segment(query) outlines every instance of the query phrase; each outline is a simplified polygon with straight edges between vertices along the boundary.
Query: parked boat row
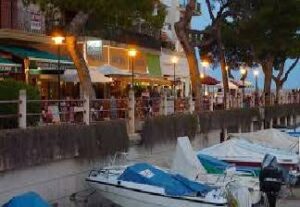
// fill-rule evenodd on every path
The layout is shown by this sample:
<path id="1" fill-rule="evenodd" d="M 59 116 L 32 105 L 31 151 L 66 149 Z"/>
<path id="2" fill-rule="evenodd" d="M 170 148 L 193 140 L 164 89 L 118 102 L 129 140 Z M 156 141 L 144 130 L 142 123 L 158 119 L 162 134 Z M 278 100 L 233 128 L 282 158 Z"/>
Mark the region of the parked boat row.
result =
<path id="1" fill-rule="evenodd" d="M 266 157 L 275 157 L 277 163 L 285 168 L 288 176 L 292 176 L 297 179 L 299 164 L 299 144 L 298 140 L 284 132 L 275 129 L 267 131 L 260 131 L 255 133 L 235 134 L 230 135 L 230 139 L 222 143 L 198 151 L 194 151 L 188 138 L 186 137 L 178 138 L 178 141 L 171 169 L 165 169 L 146 163 L 136 163 L 125 166 L 112 166 L 97 170 L 92 171 L 86 180 L 106 198 L 119 205 L 126 207 L 132 206 L 147 207 L 152 207 L 161 206 L 165 207 L 174 206 L 198 207 L 219 206 L 229 206 L 233 203 L 239 206 L 250 207 L 260 201 L 261 195 L 260 181 L 259 177 L 263 161 L 266 161 Z M 290 168 L 294 170 L 289 172 Z"/>

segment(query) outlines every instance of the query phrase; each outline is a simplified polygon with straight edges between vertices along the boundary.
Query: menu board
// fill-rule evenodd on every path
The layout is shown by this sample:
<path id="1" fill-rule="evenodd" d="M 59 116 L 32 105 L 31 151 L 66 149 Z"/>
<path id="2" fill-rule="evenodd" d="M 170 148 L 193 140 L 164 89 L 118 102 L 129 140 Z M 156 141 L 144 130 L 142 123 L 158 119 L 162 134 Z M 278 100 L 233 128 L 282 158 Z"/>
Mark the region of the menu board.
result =
<path id="1" fill-rule="evenodd" d="M 52 122 L 55 123 L 59 123 L 60 121 L 60 117 L 59 110 L 58 106 L 48 106 L 48 112 L 52 114 Z"/>

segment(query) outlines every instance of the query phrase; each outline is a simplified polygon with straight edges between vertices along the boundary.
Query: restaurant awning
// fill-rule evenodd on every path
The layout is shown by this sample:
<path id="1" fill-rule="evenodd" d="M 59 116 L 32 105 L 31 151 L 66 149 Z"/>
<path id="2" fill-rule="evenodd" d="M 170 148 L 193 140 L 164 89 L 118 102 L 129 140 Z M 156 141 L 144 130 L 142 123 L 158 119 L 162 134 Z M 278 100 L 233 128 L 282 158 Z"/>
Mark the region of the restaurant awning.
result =
<path id="1" fill-rule="evenodd" d="M 221 82 L 216 79 L 208 75 L 206 75 L 202 78 L 201 79 L 201 83 L 204 85 L 216 85 L 220 83 Z"/>
<path id="2" fill-rule="evenodd" d="M 173 84 L 172 81 L 164 79 L 164 78 L 145 76 L 134 77 L 134 82 L 146 83 L 151 84 L 156 84 L 160 85 L 171 86 Z M 131 78 L 127 77 L 122 77 L 118 79 L 124 81 L 128 82 L 131 82 L 132 80 Z"/>
<path id="3" fill-rule="evenodd" d="M 147 54 L 146 56 L 147 60 L 148 68 L 149 75 L 155 77 L 161 77 L 162 75 L 160 64 L 160 59 L 159 55 Z"/>
<path id="4" fill-rule="evenodd" d="M 104 65 L 99 67 L 100 68 L 94 69 L 96 70 L 102 74 L 106 76 L 112 77 L 121 76 L 126 77 L 127 75 L 127 77 L 132 75 L 132 73 L 131 72 L 127 70 L 123 70 L 107 64 Z"/>
<path id="5" fill-rule="evenodd" d="M 68 58 L 64 56 L 59 57 L 59 56 L 46 51 L 39 50 L 34 48 L 16 46 L 6 45 L 0 45 L 0 51 L 5 52 L 22 59 L 28 58 L 30 62 L 29 66 L 30 72 L 30 74 L 34 75 L 49 74 L 63 74 L 63 71 L 67 69 L 71 69 L 75 68 L 75 67 L 72 61 Z M 60 72 L 58 69 L 58 61 L 60 61 Z"/>
<path id="6" fill-rule="evenodd" d="M 112 79 L 104 76 L 104 75 L 100 73 L 96 70 L 90 69 L 89 71 L 92 83 L 107 83 L 112 82 Z M 79 78 L 78 75 L 77 70 L 73 69 L 74 70 L 69 69 L 64 72 L 64 73 L 61 77 L 62 80 L 66 82 L 79 82 Z"/>
<path id="7" fill-rule="evenodd" d="M 59 59 L 62 64 L 73 64 L 73 62 L 68 58 L 64 56 L 62 56 L 59 58 L 58 55 L 53 54 L 46 51 L 39 50 L 34 48 L 24 47 L 15 46 L 7 45 L 0 45 L 0 51 L 11 53 L 11 54 L 24 59 L 24 58 L 28 58 L 29 60 L 33 60 L 49 62 L 58 62 Z"/>
<path id="8" fill-rule="evenodd" d="M 20 64 L 18 64 L 14 62 L 9 59 L 1 57 L 0 58 L 0 73 L 8 73 L 12 72 L 15 73 L 20 72 L 22 65 Z"/>
<path id="9" fill-rule="evenodd" d="M 231 90 L 238 90 L 238 86 L 237 86 L 231 82 L 229 81 L 228 83 L 230 91 Z M 215 86 L 219 87 L 217 88 L 223 88 L 223 82 L 221 82 Z"/>
<path id="10" fill-rule="evenodd" d="M 233 84 L 240 88 L 252 88 L 253 87 L 252 83 L 248 81 L 244 81 L 244 82 L 240 80 L 230 80 Z"/>

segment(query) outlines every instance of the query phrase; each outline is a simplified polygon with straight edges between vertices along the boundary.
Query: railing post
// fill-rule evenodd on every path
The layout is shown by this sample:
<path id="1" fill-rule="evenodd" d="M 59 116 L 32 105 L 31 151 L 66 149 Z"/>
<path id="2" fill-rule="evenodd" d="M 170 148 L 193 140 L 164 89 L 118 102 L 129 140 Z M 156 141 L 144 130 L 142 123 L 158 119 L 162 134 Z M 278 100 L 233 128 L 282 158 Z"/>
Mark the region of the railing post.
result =
<path id="1" fill-rule="evenodd" d="M 84 93 L 84 101 L 83 106 L 84 110 L 83 119 L 84 124 L 89 125 L 90 123 L 90 98 L 88 94 L 86 93 Z"/>
<path id="2" fill-rule="evenodd" d="M 240 123 L 238 126 L 238 133 L 241 134 L 242 132 L 242 125 Z"/>
<path id="3" fill-rule="evenodd" d="M 265 129 L 264 125 L 264 121 L 261 121 L 261 123 L 260 130 L 264 130 Z"/>
<path id="4" fill-rule="evenodd" d="M 284 117 L 284 126 L 287 127 L 288 125 L 288 117 L 286 117 L 288 116 Z"/>
<path id="5" fill-rule="evenodd" d="M 128 106 L 129 106 L 128 110 L 129 126 L 129 134 L 134 134 L 135 132 L 135 97 L 134 92 L 135 91 L 131 90 L 129 92 L 129 102 Z"/>
<path id="6" fill-rule="evenodd" d="M 270 122 L 269 128 L 272 129 L 273 127 L 273 117 L 272 119 L 271 117 Z"/>
<path id="7" fill-rule="evenodd" d="M 250 132 L 254 132 L 254 121 L 252 120 L 250 124 Z"/>
<path id="8" fill-rule="evenodd" d="M 163 99 L 163 115 L 168 115 L 168 102 L 166 94 L 164 94 Z"/>
<path id="9" fill-rule="evenodd" d="M 214 100 L 213 96 L 210 96 L 209 99 L 209 108 L 210 106 L 209 110 L 212 111 L 214 110 Z"/>
<path id="10" fill-rule="evenodd" d="M 193 98 L 191 94 L 189 97 L 189 111 L 191 114 L 195 111 L 194 106 Z"/>
<path id="11" fill-rule="evenodd" d="M 224 131 L 224 141 L 227 141 L 228 137 L 228 129 L 226 128 L 225 127 L 223 133 Z"/>
<path id="12" fill-rule="evenodd" d="M 277 122 L 276 120 L 277 124 L 277 125 L 281 125 L 281 118 L 279 117 L 277 117 Z"/>
<path id="13" fill-rule="evenodd" d="M 229 102 L 230 96 L 228 92 L 226 95 L 227 99 L 226 97 L 225 108 L 225 110 L 229 109 Z"/>
<path id="14" fill-rule="evenodd" d="M 20 90 L 19 93 L 19 117 L 18 115 L 19 123 L 19 128 L 24 129 L 26 129 L 27 125 L 27 99 L 26 90 Z"/>
<path id="15" fill-rule="evenodd" d="M 289 124 L 291 126 L 295 125 L 294 124 L 293 115 L 290 115 Z"/>

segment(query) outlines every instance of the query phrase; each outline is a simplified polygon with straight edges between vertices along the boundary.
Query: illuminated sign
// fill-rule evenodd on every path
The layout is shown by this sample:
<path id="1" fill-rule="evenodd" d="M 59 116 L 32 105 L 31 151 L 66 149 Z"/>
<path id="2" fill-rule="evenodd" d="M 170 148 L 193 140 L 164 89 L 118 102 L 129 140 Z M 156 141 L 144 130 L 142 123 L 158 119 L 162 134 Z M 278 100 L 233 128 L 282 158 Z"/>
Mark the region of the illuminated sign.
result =
<path id="1" fill-rule="evenodd" d="M 87 41 L 86 46 L 86 54 L 88 58 L 95 60 L 101 60 L 102 58 L 102 41 L 100 40 L 93 40 L 91 41 Z"/>

